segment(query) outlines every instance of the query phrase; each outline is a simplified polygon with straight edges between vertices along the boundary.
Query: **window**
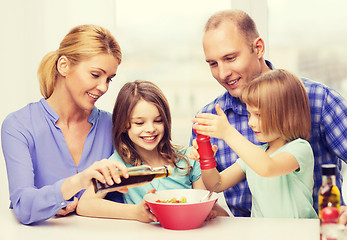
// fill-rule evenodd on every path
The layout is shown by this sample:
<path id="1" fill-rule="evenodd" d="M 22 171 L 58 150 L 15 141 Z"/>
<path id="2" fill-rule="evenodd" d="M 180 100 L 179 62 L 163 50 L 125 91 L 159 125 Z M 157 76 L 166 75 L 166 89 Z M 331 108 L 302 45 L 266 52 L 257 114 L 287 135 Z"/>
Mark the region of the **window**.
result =
<path id="1" fill-rule="evenodd" d="M 208 18 L 217 11 L 230 8 L 231 4 L 230 0 L 207 1 L 195 0 L 188 1 L 184 0 L 169 1 L 153 0 L 134 0 L 130 1 L 116 1 L 116 20 L 115 33 L 124 54 L 123 61 L 118 70 L 117 80 L 113 82 L 109 92 L 103 98 L 103 102 L 113 106 L 116 94 L 120 88 L 125 82 L 139 79 L 151 81 L 158 85 L 168 99 L 172 116 L 172 136 L 174 144 L 188 145 L 191 132 L 191 120 L 199 109 L 225 91 L 212 76 L 204 56 L 202 45 L 203 28 Z"/>
<path id="2" fill-rule="evenodd" d="M 255 18 L 262 33 L 267 37 L 267 13 L 266 0 L 220 0 L 214 1 L 188 0 L 165 1 L 157 0 L 133 0 L 129 1 L 117 1 L 115 6 L 116 24 L 114 32 L 122 48 L 124 59 L 118 70 L 117 78 L 110 86 L 109 92 L 98 101 L 111 112 L 116 97 L 121 86 L 126 82 L 138 79 L 152 81 L 160 87 L 168 99 L 172 116 L 172 133 L 173 143 L 188 146 L 191 134 L 191 121 L 197 111 L 226 90 L 211 76 L 209 67 L 205 61 L 202 45 L 203 28 L 206 22 L 211 15 L 218 11 L 233 8 L 241 8 L 248 12 Z"/>
<path id="3" fill-rule="evenodd" d="M 269 14 L 269 35 L 270 59 L 277 68 L 287 68 L 302 77 L 306 77 L 315 81 L 323 83 L 337 90 L 346 98 L 347 94 L 347 47 L 346 43 L 347 39 L 346 25 L 347 19 L 345 12 L 347 8 L 347 2 L 342 0 L 335 0 L 331 1 L 321 0 L 309 0 L 305 1 L 295 0 L 268 0 Z"/>

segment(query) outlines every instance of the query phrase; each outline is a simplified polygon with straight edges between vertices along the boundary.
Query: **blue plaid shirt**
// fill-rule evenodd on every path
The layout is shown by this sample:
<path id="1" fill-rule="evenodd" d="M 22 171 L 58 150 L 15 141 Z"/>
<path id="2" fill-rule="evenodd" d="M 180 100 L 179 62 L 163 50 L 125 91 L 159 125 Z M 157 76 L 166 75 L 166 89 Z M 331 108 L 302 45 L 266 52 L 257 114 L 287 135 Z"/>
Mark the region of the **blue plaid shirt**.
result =
<path id="1" fill-rule="evenodd" d="M 318 191 L 322 182 L 321 165 L 327 163 L 337 164 L 338 168 L 336 179 L 337 185 L 341 192 L 342 178 L 340 172 L 342 167 L 340 159 L 347 162 L 347 103 L 345 99 L 334 90 L 322 84 L 306 79 L 302 79 L 308 94 L 310 104 L 312 128 L 310 144 L 313 150 L 315 159 L 314 174 L 314 185 L 313 194 L 314 208 L 318 213 Z M 210 113 L 216 114 L 215 105 L 218 103 L 227 116 L 231 125 L 250 141 L 257 145 L 261 144 L 257 140 L 253 131 L 248 125 L 248 114 L 246 109 L 246 105 L 237 98 L 232 97 L 227 91 L 218 97 L 212 102 L 202 108 L 199 112 Z M 246 180 L 245 180 L 223 192 L 227 203 L 227 204 L 234 216 L 250 216 L 251 205 L 251 194 Z M 211 137 L 211 145 L 218 145 L 218 150 L 215 156 L 218 171 L 222 171 L 231 165 L 235 163 L 238 158 L 237 154 L 222 140 Z M 192 132 L 192 139 L 196 138 L 195 132 Z M 271 63 L 267 61 L 268 66 L 273 69 Z"/>

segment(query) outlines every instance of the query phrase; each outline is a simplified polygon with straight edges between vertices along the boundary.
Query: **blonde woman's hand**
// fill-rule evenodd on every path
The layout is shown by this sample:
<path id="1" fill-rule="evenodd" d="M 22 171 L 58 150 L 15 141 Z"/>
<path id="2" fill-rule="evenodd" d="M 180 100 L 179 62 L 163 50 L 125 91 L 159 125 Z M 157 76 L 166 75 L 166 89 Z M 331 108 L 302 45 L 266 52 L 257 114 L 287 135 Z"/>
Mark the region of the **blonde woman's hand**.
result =
<path id="1" fill-rule="evenodd" d="M 107 159 L 103 159 L 94 163 L 89 167 L 83 171 L 66 179 L 63 183 L 61 188 L 61 192 L 64 199 L 67 200 L 73 197 L 77 193 L 82 190 L 88 188 L 92 183 L 92 179 L 94 178 L 99 181 L 111 185 L 115 182 L 120 183 L 121 182 L 120 177 L 119 170 L 125 178 L 129 177 L 127 169 L 125 165 L 119 162 Z M 127 191 L 126 190 L 121 192 Z"/>
<path id="2" fill-rule="evenodd" d="M 121 182 L 120 177 L 119 170 L 125 178 L 128 178 L 128 172 L 126 166 L 120 162 L 106 159 L 104 159 L 94 163 L 88 168 L 81 172 L 82 173 L 77 174 L 82 188 L 86 188 L 91 184 L 91 180 L 94 178 L 99 181 L 111 185 L 115 183 L 119 183 Z"/>

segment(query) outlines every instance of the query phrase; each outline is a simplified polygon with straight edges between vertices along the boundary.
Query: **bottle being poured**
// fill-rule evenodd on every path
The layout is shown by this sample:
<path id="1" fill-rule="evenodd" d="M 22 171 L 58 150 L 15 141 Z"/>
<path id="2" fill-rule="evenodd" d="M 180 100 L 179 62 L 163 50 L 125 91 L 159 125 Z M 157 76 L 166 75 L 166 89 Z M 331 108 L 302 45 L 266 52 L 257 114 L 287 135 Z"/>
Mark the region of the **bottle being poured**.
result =
<path id="1" fill-rule="evenodd" d="M 93 184 L 95 193 L 106 193 L 115 191 L 126 188 L 134 187 L 146 184 L 152 181 L 153 179 L 158 178 L 167 177 L 171 175 L 173 170 L 171 166 L 167 165 L 160 167 L 153 168 L 147 165 L 143 165 L 139 166 L 128 168 L 129 177 L 125 179 L 119 171 L 121 182 L 110 185 L 106 183 L 102 183 L 96 179 L 92 179 Z"/>

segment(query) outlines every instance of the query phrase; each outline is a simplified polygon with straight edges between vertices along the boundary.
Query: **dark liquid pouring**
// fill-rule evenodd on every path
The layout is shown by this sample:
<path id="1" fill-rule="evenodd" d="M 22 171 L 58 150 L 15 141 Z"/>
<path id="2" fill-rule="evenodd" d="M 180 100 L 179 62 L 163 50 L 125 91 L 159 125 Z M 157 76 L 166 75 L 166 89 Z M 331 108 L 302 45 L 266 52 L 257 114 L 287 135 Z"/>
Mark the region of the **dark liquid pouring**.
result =
<path id="1" fill-rule="evenodd" d="M 125 178 L 122 176 L 120 177 L 121 181 L 119 184 L 116 183 L 112 185 L 108 185 L 106 182 L 105 184 L 95 179 L 92 179 L 92 180 L 94 187 L 95 193 L 102 192 L 112 192 L 124 187 L 134 187 L 138 185 L 142 185 L 151 182 L 154 178 L 167 177 L 169 173 L 165 172 L 155 173 L 141 172 L 137 172 L 139 173 L 129 173 L 129 178 Z"/>

